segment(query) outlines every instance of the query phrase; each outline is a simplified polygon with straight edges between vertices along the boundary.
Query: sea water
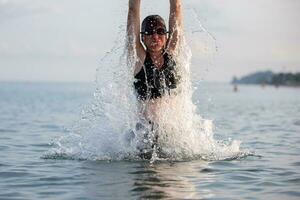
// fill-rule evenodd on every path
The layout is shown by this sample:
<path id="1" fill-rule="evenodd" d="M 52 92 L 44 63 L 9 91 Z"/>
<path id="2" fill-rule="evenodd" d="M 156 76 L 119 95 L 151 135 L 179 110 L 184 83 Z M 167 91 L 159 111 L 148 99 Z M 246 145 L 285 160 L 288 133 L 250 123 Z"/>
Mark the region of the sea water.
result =
<path id="1" fill-rule="evenodd" d="M 222 83 L 208 83 L 202 82 L 193 94 L 192 102 L 197 102 L 196 109 L 204 119 L 211 119 L 214 126 L 213 130 L 215 140 L 226 140 L 230 138 L 241 141 L 240 150 L 247 149 L 255 151 L 255 155 L 228 160 L 212 160 L 198 159 L 182 161 L 157 161 L 152 164 L 148 161 L 132 160 L 128 161 L 124 160 L 117 161 L 90 159 L 81 155 L 83 159 L 76 159 L 70 156 L 45 159 L 43 156 L 56 146 L 56 138 L 68 138 L 71 128 L 81 115 L 81 110 L 93 101 L 94 84 L 62 83 L 6 83 L 0 82 L 0 91 L 0 199 L 150 199 L 299 199 L 300 168 L 300 135 L 300 95 L 299 88 L 281 88 L 253 86 L 239 86 L 239 92 L 233 92 L 233 85 Z M 73 145 L 73 141 L 68 141 L 73 148 L 81 147 Z M 75 142 L 80 141 L 75 138 Z"/>

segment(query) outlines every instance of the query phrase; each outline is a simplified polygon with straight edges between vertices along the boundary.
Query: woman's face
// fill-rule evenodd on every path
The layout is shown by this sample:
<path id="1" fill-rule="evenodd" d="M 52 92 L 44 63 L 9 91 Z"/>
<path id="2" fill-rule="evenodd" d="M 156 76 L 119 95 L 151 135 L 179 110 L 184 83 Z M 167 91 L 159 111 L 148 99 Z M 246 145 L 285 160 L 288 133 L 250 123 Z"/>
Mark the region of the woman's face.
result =
<path id="1" fill-rule="evenodd" d="M 167 38 L 165 29 L 162 27 L 156 27 L 151 31 L 147 32 L 141 37 L 143 37 L 143 41 L 148 51 L 153 52 L 158 52 L 164 49 L 164 48 L 166 44 Z"/>

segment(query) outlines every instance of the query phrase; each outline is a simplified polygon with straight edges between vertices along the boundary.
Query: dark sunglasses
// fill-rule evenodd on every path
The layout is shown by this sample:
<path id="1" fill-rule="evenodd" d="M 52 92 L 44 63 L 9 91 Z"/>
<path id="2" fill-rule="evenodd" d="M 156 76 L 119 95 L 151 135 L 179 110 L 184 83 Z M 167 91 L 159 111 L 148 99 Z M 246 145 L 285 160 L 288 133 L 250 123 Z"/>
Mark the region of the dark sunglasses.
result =
<path id="1" fill-rule="evenodd" d="M 159 28 L 155 30 L 150 30 L 143 32 L 141 32 L 141 34 L 150 35 L 154 35 L 152 34 L 157 33 L 159 35 L 166 35 L 164 34 L 169 33 L 163 28 Z"/>

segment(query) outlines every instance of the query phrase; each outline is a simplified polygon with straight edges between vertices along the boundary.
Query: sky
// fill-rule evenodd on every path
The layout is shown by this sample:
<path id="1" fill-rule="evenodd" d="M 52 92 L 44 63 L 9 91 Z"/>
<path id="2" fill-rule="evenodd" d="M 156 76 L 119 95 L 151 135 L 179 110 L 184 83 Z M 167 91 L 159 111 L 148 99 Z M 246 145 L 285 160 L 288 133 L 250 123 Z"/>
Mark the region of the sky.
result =
<path id="1" fill-rule="evenodd" d="M 74 1 L 68 0 L 0 0 L 0 81 L 77 81 L 91 82 L 95 80 L 97 67 L 101 70 L 101 59 L 120 39 L 126 23 L 127 13 L 127 0 L 113 0 L 109 1 L 99 0 L 78 0 Z M 271 70 L 275 72 L 300 72 L 300 28 L 299 24 L 300 14 L 300 0 L 182 0 L 183 7 L 185 30 L 188 42 L 191 48 L 193 56 L 191 70 L 199 79 L 207 81 L 230 81 L 234 75 L 239 77 L 256 71 Z M 142 17 L 156 13 L 167 19 L 169 9 L 168 0 L 142 0 Z"/>

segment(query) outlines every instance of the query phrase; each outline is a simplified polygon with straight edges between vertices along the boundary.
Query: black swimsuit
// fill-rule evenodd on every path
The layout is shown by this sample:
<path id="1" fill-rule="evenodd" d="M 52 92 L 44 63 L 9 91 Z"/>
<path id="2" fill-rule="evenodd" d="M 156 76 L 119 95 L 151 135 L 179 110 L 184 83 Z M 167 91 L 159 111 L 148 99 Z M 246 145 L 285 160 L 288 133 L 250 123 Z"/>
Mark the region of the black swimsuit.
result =
<path id="1" fill-rule="evenodd" d="M 169 94 L 170 90 L 176 88 L 178 80 L 175 70 L 175 66 L 176 64 L 174 60 L 166 53 L 164 53 L 163 58 L 164 58 L 164 62 L 161 68 L 159 69 L 156 68 L 148 52 L 146 52 L 146 59 L 145 57 L 144 65 L 140 71 L 135 76 L 136 81 L 134 82 L 134 86 L 139 100 L 143 100 L 159 98 L 165 94 Z"/>

